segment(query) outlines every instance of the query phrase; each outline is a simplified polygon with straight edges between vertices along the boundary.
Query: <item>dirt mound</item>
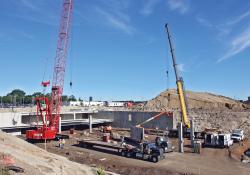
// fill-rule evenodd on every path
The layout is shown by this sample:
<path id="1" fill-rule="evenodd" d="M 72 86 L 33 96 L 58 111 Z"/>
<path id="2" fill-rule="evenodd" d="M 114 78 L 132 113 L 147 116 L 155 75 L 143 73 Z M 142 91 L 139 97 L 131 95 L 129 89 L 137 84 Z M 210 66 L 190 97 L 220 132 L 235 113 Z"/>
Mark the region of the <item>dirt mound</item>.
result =
<path id="1" fill-rule="evenodd" d="M 244 152 L 248 149 L 250 148 L 250 139 L 247 139 L 242 142 L 237 144 L 235 144 L 230 148 L 231 157 L 239 161 L 240 161 L 245 158 L 246 160 L 247 158 L 248 157 L 244 156 Z"/>
<path id="2" fill-rule="evenodd" d="M 246 135 L 250 136 L 250 113 L 248 105 L 227 97 L 222 96 L 204 92 L 197 92 L 187 91 L 186 94 L 188 106 L 188 114 L 190 120 L 192 117 L 195 123 L 195 127 L 197 131 L 202 131 L 206 128 L 220 128 L 226 132 L 230 132 L 234 129 L 238 129 L 239 128 L 244 130 Z M 178 95 L 175 89 L 171 89 L 163 92 L 161 94 L 149 101 L 142 107 L 134 107 L 138 110 L 149 111 L 175 111 L 175 120 L 180 120 L 181 117 L 180 112 L 180 107 Z"/>
<path id="3" fill-rule="evenodd" d="M 186 91 L 186 95 L 189 109 L 195 109 L 216 110 L 227 110 L 240 111 L 248 109 L 247 105 L 240 102 L 227 97 L 226 97 L 205 92 L 198 92 Z M 159 111 L 180 109 L 179 108 L 179 100 L 177 92 L 174 88 L 169 90 L 165 91 L 160 94 L 156 97 L 151 100 L 150 100 L 143 106 L 143 110 Z"/>
<path id="4" fill-rule="evenodd" d="M 22 167 L 27 175 L 31 175 L 36 174 L 36 175 L 49 174 L 74 174 L 79 175 L 90 174 L 94 174 L 92 169 L 90 167 L 70 161 L 64 157 L 60 156 L 50 153 L 27 142 L 15 137 L 2 132 L 0 132 L 0 154 L 4 154 L 10 156 L 14 159 L 16 166 Z"/>
<path id="5" fill-rule="evenodd" d="M 202 110 L 193 110 L 189 111 L 189 118 L 193 118 L 195 125 L 195 127 L 197 131 L 202 131 L 206 128 L 218 128 L 222 129 L 222 131 L 231 133 L 233 129 L 243 129 L 246 136 L 250 136 L 250 112 L 238 111 L 227 111 L 229 110 L 224 111 L 220 111 Z M 180 118 L 180 113 L 179 116 L 175 116 L 179 118 Z"/>

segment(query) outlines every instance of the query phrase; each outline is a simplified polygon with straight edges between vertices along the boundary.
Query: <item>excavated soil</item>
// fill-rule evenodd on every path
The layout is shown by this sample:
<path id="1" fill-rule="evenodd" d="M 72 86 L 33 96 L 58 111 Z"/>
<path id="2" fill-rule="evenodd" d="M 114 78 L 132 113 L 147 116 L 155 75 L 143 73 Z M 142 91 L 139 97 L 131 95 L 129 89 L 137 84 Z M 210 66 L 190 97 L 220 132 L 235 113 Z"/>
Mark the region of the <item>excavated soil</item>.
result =
<path id="1" fill-rule="evenodd" d="M 230 156 L 236 160 L 241 161 L 243 160 L 241 159 L 250 159 L 250 158 L 249 158 L 245 156 L 244 157 L 244 152 L 250 148 L 250 139 L 245 139 L 244 141 L 239 143 L 235 143 L 230 149 Z"/>
<path id="2" fill-rule="evenodd" d="M 11 158 L 14 165 L 20 167 L 24 169 L 24 174 L 29 175 L 35 175 L 33 174 L 40 175 L 57 175 L 62 174 L 89 175 L 95 174 L 92 168 L 88 166 L 70 161 L 66 158 L 55 154 L 50 153 L 42 149 L 23 140 L 5 133 L 0 132 L 0 155 L 6 155 Z M 1 159 L 0 161 L 0 167 L 1 165 Z"/>
<path id="3" fill-rule="evenodd" d="M 248 105 L 227 97 L 210 93 L 204 92 L 198 92 L 186 91 L 186 97 L 188 105 L 189 110 L 195 109 L 206 110 L 224 110 L 243 111 L 249 109 Z M 158 110 L 156 111 L 172 110 L 179 109 L 179 100 L 177 92 L 174 88 L 169 90 L 165 91 L 160 94 L 156 97 L 151 100 L 150 100 L 144 105 L 142 109 L 145 110 L 151 110 L 153 111 Z"/>
<path id="4" fill-rule="evenodd" d="M 117 173 L 123 175 L 143 175 L 141 174 L 150 175 L 193 175 L 197 174 L 202 175 L 218 174 L 223 175 L 233 175 L 237 174 L 248 175 L 249 173 L 250 167 L 237 161 L 230 158 L 228 149 L 224 149 L 202 148 L 201 154 L 192 154 L 189 146 L 190 142 L 185 138 L 184 145 L 185 145 L 184 149 L 185 153 L 183 154 L 175 152 L 165 154 L 165 159 L 160 161 L 157 163 L 130 158 L 122 157 L 115 150 L 102 148 L 101 147 L 85 148 L 79 147 L 77 144 L 77 140 L 85 139 L 90 138 L 94 138 L 98 139 L 103 134 L 99 131 L 95 130 L 92 134 L 85 134 L 89 132 L 82 131 L 78 131 L 74 134 L 70 135 L 70 139 L 66 140 L 66 144 L 63 150 L 57 147 L 58 143 L 59 142 L 51 141 L 47 146 L 48 151 L 67 157 L 70 160 L 89 165 L 89 166 L 98 168 L 99 167 L 103 167 L 105 170 Z M 176 148 L 178 147 L 176 138 L 172 138 L 171 140 L 173 144 Z M 38 147 L 44 148 L 44 144 L 37 144 Z M 66 134 L 67 132 L 63 133 Z"/>
<path id="5" fill-rule="evenodd" d="M 212 94 L 211 93 L 186 91 L 186 96 L 188 108 L 189 118 L 194 120 L 195 124 L 196 130 L 201 131 L 207 128 L 219 128 L 226 132 L 230 132 L 234 129 L 238 129 L 239 128 L 244 130 L 246 135 L 250 137 L 250 114 L 249 105 L 224 96 Z M 180 107 L 178 95 L 175 89 L 171 89 L 163 92 L 153 99 L 148 101 L 145 105 L 141 106 L 136 106 L 135 109 L 145 111 L 175 111 L 175 120 L 180 120 Z"/>

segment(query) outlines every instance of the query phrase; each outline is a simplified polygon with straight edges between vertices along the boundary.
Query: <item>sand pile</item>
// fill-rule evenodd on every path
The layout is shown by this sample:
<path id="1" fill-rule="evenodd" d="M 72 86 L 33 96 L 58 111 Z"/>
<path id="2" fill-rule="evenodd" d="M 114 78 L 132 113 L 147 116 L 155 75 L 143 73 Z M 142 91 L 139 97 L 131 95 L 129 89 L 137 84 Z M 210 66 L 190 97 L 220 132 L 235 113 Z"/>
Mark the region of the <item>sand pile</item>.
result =
<path id="1" fill-rule="evenodd" d="M 230 98 L 219 95 L 211 94 L 211 93 L 186 91 L 188 106 L 189 119 L 193 118 L 195 123 L 195 127 L 197 131 L 201 131 L 207 128 L 220 128 L 226 132 L 230 132 L 234 129 L 243 129 L 246 135 L 250 136 L 250 113 L 248 105 Z M 137 109 L 145 111 L 175 111 L 175 119 L 180 121 L 180 107 L 178 95 L 175 89 L 171 89 L 163 92 L 161 94 L 149 101 L 142 107 L 137 107 Z"/>
<path id="2" fill-rule="evenodd" d="M 242 111 L 248 109 L 247 105 L 240 102 L 227 97 L 222 96 L 204 92 L 198 92 L 186 91 L 186 95 L 189 109 L 213 110 L 225 110 Z M 175 89 L 171 89 L 166 91 L 165 91 L 160 94 L 156 97 L 151 100 L 150 100 L 143 106 L 143 110 L 159 111 L 170 110 L 174 110 L 179 109 L 179 100 L 178 95 Z"/>
<path id="3" fill-rule="evenodd" d="M 232 111 L 220 111 L 200 110 L 191 110 L 189 113 L 189 118 L 193 118 L 195 122 L 195 127 L 198 131 L 202 131 L 206 128 L 218 128 L 222 129 L 222 131 L 231 133 L 233 129 L 243 129 L 245 133 L 246 136 L 250 136 L 250 112 L 238 111 L 240 112 Z"/>
<path id="4" fill-rule="evenodd" d="M 90 167 L 70 161 L 66 158 L 61 156 L 50 153 L 27 142 L 16 137 L 7 134 L 0 131 L 0 154 L 10 155 L 15 161 L 15 165 L 23 168 L 25 172 L 24 174 L 31 175 L 40 175 L 44 174 L 48 175 L 67 174 L 84 175 L 84 174 L 88 175 L 95 174 L 93 170 Z"/>

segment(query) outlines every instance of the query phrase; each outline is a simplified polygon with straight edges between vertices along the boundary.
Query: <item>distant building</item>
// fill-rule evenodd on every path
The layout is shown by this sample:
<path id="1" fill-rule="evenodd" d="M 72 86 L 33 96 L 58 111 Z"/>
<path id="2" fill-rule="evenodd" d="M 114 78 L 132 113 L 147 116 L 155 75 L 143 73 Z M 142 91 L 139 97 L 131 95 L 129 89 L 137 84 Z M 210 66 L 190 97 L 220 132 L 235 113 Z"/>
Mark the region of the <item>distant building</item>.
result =
<path id="1" fill-rule="evenodd" d="M 94 106 L 105 106 L 105 102 L 99 101 L 70 101 L 70 106 L 81 106 L 85 107 Z"/>
<path id="2" fill-rule="evenodd" d="M 115 107 L 125 107 L 130 108 L 134 106 L 135 105 L 142 105 L 146 102 L 142 101 L 108 101 L 110 102 L 104 101 L 70 101 L 69 104 L 71 106 L 81 106 L 86 107 L 93 106 L 97 106 L 102 107 L 100 106 Z"/>
<path id="3" fill-rule="evenodd" d="M 91 106 L 104 106 L 105 104 L 105 102 L 101 101 L 83 101 L 82 104 L 82 106 L 86 107 Z"/>
<path id="4" fill-rule="evenodd" d="M 71 106 L 81 106 L 82 104 L 81 103 L 83 102 L 79 101 L 70 101 L 69 104 Z"/>
<path id="5" fill-rule="evenodd" d="M 123 102 L 115 101 L 111 101 L 113 102 L 108 102 L 108 107 L 121 107 L 125 106 L 125 103 Z"/>

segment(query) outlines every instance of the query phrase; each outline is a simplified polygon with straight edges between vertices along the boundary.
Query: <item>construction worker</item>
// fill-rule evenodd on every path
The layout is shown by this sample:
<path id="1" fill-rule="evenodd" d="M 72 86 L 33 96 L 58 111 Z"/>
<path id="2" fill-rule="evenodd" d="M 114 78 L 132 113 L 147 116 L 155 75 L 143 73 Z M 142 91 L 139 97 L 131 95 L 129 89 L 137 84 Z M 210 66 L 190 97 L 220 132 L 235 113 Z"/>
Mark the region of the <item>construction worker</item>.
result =
<path id="1" fill-rule="evenodd" d="M 62 143 L 62 139 L 59 139 L 59 148 L 61 148 Z"/>
<path id="2" fill-rule="evenodd" d="M 62 139 L 62 143 L 61 147 L 63 150 L 65 143 L 65 139 Z"/>

